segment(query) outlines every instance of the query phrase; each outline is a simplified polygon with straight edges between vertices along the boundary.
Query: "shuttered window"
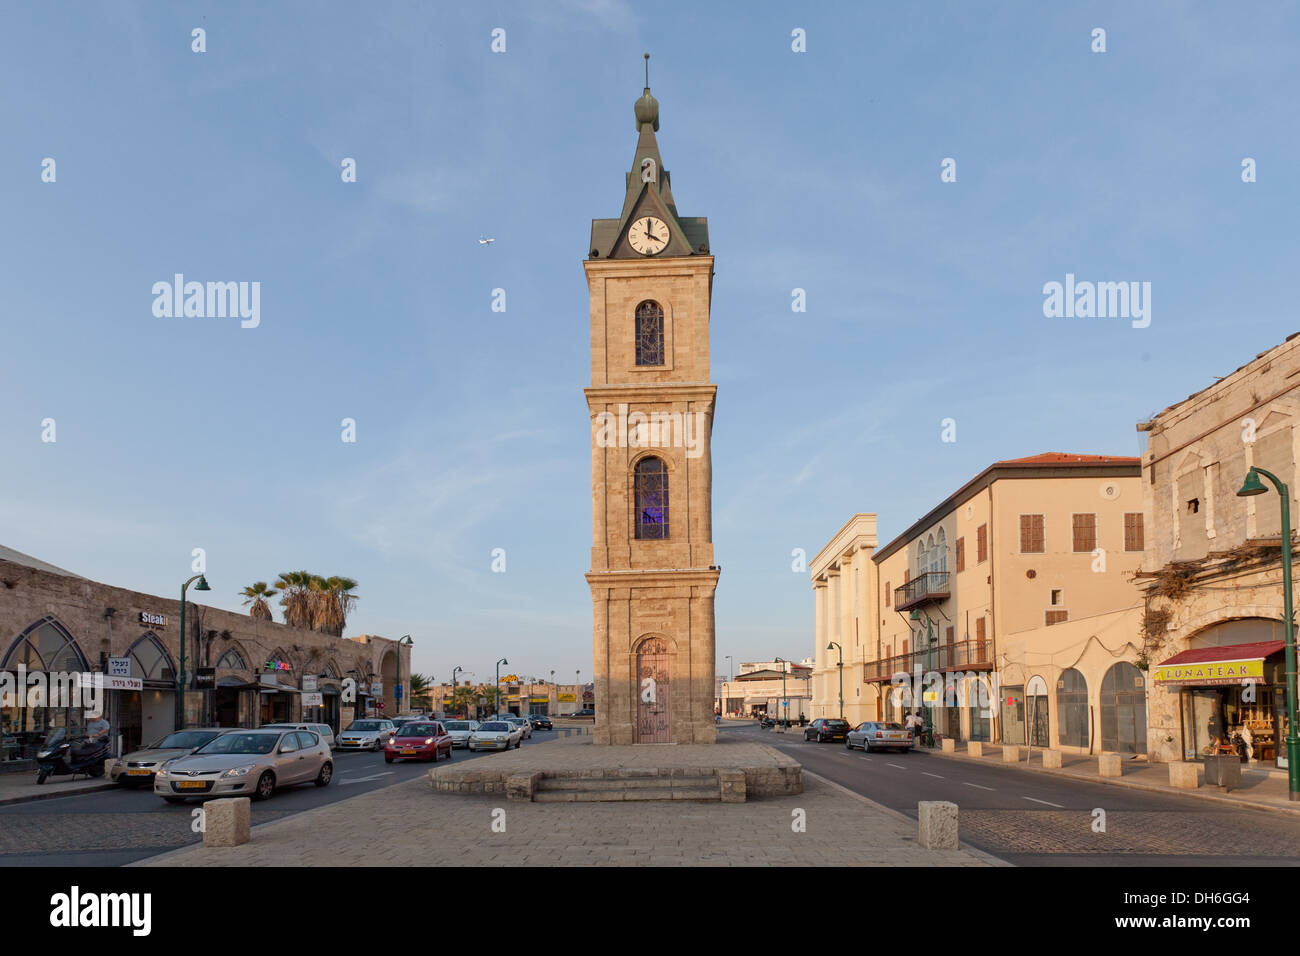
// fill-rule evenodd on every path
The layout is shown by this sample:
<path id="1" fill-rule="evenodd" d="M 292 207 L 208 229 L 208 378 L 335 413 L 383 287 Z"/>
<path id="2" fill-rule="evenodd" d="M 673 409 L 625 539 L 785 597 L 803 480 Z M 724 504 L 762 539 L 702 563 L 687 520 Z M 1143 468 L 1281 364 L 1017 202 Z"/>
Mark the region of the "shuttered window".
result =
<path id="1" fill-rule="evenodd" d="M 1090 553 L 1097 547 L 1096 528 L 1096 513 L 1077 513 L 1072 515 L 1073 541 L 1073 551 L 1077 553 Z"/>
<path id="2" fill-rule="evenodd" d="M 1044 515 L 1040 514 L 1020 515 L 1020 553 L 1043 553 L 1045 549 Z"/>
<path id="3" fill-rule="evenodd" d="M 959 537 L 955 543 L 955 568 L 956 572 L 960 572 L 964 571 L 965 558 L 964 555 L 964 537 Z"/>
<path id="4" fill-rule="evenodd" d="M 1124 545 L 1125 551 L 1144 551 L 1144 513 L 1125 513 L 1124 518 Z"/>
<path id="5" fill-rule="evenodd" d="M 1068 611 L 1063 610 L 1055 611 L 1050 610 L 1045 612 L 1045 624 L 1048 626 L 1068 621 Z"/>
<path id="6" fill-rule="evenodd" d="M 977 529 L 977 563 L 981 563 L 987 560 L 988 554 L 987 525 L 982 523 Z"/>

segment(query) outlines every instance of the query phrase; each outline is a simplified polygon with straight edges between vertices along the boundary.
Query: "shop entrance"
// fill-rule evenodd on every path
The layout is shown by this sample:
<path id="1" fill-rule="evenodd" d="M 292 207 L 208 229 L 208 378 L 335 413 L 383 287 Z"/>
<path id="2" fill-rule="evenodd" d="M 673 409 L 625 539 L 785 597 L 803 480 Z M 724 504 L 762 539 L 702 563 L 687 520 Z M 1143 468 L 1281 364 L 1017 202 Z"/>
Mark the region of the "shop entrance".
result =
<path id="1" fill-rule="evenodd" d="M 1104 751 L 1135 754 L 1147 752 L 1147 725 L 1145 681 L 1141 672 L 1130 662 L 1118 662 L 1107 671 L 1102 681 L 1100 698 L 1101 718 L 1101 746 Z"/>
<path id="2" fill-rule="evenodd" d="M 1033 676 L 1026 686 L 1026 715 L 1031 747 L 1051 748 L 1047 688 L 1046 682 L 1039 676 Z"/>
<path id="3" fill-rule="evenodd" d="M 1023 745 L 1025 741 L 1025 700 L 1022 685 L 1003 688 L 1001 695 L 1002 738 L 1005 743 L 1012 745 Z"/>

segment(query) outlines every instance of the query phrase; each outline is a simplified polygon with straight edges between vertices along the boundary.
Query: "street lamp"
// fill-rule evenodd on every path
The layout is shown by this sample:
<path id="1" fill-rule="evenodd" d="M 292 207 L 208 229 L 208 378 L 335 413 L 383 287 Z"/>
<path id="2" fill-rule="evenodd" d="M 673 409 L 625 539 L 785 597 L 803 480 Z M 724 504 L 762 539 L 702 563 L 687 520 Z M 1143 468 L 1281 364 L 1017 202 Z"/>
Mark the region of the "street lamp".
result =
<path id="1" fill-rule="evenodd" d="M 788 701 L 786 695 L 786 676 L 787 670 L 784 665 L 790 663 L 776 656 L 773 663 L 779 663 L 783 665 L 781 669 L 782 675 L 782 712 L 783 722 L 782 727 L 783 733 L 788 727 Z"/>
<path id="2" fill-rule="evenodd" d="M 1266 493 L 1267 489 L 1260 480 L 1261 474 L 1275 487 L 1280 497 L 1284 607 L 1284 625 L 1288 727 L 1286 741 L 1287 752 L 1289 801 L 1300 801 L 1300 738 L 1297 734 L 1297 665 L 1292 590 L 1292 549 L 1288 486 L 1270 472 L 1253 466 L 1248 472 L 1242 487 L 1236 494 L 1243 497 L 1254 496 Z"/>
<path id="3" fill-rule="evenodd" d="M 453 668 L 451 679 L 452 707 L 454 712 L 457 706 L 456 701 L 457 696 L 456 691 L 458 679 L 458 673 L 464 669 L 460 665 Z M 468 706 L 465 713 L 468 718 Z"/>
<path id="4" fill-rule="evenodd" d="M 182 586 L 180 620 L 180 651 L 175 713 L 175 729 L 180 730 L 184 727 L 185 652 L 185 629 L 186 591 L 189 585 L 197 580 L 195 591 L 211 591 L 203 574 L 197 574 L 188 579 Z"/>
<path id="5" fill-rule="evenodd" d="M 401 663 L 401 647 L 414 645 L 411 635 L 407 634 L 397 641 L 398 646 L 397 655 L 396 680 L 394 688 L 395 703 L 394 716 L 401 710 L 402 698 Z"/>
<path id="6" fill-rule="evenodd" d="M 839 675 L 839 718 L 843 720 L 843 682 L 842 659 L 842 647 L 836 642 L 833 641 L 828 644 L 827 650 L 838 649 L 838 664 L 837 664 Z"/>
<path id="7" fill-rule="evenodd" d="M 501 664 L 508 664 L 508 660 L 502 658 L 496 662 L 496 673 L 495 696 L 494 702 L 496 713 L 501 713 L 500 698 L 500 680 L 499 669 Z"/>

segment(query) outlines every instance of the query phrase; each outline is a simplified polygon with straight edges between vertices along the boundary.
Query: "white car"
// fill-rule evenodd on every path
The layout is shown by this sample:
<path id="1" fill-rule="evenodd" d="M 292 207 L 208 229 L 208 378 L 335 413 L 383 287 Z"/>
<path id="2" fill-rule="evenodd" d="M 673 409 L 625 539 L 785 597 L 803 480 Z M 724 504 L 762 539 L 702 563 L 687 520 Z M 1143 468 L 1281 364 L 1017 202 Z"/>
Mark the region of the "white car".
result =
<path id="1" fill-rule="evenodd" d="M 483 750 L 508 750 L 512 745 L 517 749 L 522 743 L 522 732 L 518 727 L 505 720 L 483 722 L 476 730 L 470 733 L 468 740 L 468 749 L 472 752 Z"/>
<path id="2" fill-rule="evenodd" d="M 380 718 L 366 718 L 353 721 L 337 738 L 337 748 L 342 751 L 370 750 L 377 752 L 382 750 L 395 729 L 391 720 Z"/>
<path id="3" fill-rule="evenodd" d="M 321 739 L 331 750 L 335 749 L 335 738 L 332 730 L 328 725 L 313 723 L 276 723 L 262 726 L 267 729 L 300 730 L 310 731 L 318 735 Z"/>
<path id="4" fill-rule="evenodd" d="M 521 730 L 521 739 L 531 739 L 533 732 L 532 724 L 524 717 L 512 715 L 504 719 Z"/>
<path id="5" fill-rule="evenodd" d="M 453 748 L 467 748 L 471 733 L 479 728 L 480 724 L 477 720 L 467 720 L 451 719 L 442 721 L 444 727 L 453 740 Z"/>

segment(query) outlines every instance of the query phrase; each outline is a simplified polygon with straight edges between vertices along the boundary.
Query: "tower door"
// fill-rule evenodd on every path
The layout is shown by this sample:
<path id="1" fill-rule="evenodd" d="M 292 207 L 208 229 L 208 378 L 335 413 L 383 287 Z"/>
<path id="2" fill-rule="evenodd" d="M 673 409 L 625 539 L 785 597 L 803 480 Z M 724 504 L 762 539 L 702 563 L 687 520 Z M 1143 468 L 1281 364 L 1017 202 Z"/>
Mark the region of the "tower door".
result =
<path id="1" fill-rule="evenodd" d="M 637 725 L 636 743 L 671 743 L 671 711 L 670 663 L 667 645 L 661 638 L 653 637 L 641 643 L 637 651 Z"/>

